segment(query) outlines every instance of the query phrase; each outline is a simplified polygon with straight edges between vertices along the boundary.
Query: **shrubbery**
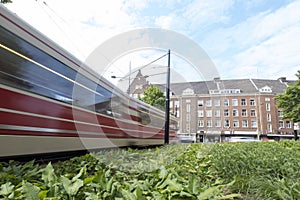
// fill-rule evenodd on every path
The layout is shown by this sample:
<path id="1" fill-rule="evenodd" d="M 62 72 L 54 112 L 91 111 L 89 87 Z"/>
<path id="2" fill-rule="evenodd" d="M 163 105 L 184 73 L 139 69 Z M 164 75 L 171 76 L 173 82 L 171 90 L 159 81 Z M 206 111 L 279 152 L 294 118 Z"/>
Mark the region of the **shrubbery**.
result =
<path id="1" fill-rule="evenodd" d="M 183 145 L 170 145 L 154 149 L 142 150 L 108 150 L 90 154 L 65 161 L 46 165 L 37 165 L 33 161 L 22 165 L 14 161 L 0 164 L 0 199 L 53 199 L 166 199 L 300 199 L 300 143 L 289 141 L 285 142 L 255 143 L 257 142 L 245 143 L 199 144 Z"/>

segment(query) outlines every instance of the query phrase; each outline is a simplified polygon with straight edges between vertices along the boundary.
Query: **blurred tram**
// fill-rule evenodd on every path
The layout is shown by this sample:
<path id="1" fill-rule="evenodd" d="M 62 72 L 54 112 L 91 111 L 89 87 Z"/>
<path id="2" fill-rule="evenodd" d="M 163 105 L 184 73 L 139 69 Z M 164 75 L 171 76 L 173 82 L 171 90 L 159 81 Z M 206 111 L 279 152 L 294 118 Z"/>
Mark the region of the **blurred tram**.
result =
<path id="1" fill-rule="evenodd" d="M 15 15 L 0 4 L 0 139 L 0 158 L 15 156 L 68 152 L 134 145 L 142 146 L 153 145 L 159 145 L 164 143 L 164 112 L 130 97 L 117 89 L 109 82 L 75 58 L 63 49 Z M 177 120 L 171 116 L 170 125 L 170 142 L 176 141 Z"/>

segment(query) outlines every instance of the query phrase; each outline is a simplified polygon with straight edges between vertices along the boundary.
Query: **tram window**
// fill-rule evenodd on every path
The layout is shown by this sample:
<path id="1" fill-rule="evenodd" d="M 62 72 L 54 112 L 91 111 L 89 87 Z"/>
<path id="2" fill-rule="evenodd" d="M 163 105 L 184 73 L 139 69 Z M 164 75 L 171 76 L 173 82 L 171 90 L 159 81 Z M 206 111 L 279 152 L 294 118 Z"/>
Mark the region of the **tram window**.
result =
<path id="1" fill-rule="evenodd" d="M 0 36 L 1 34 L 0 40 L 1 44 L 5 45 L 6 46 L 31 59 L 41 64 L 46 66 L 51 69 L 59 73 L 72 79 L 75 79 L 77 72 L 71 68 L 67 67 L 62 63 L 29 43 L 3 28 L 4 27 L 0 26 Z"/>
<path id="2" fill-rule="evenodd" d="M 1 57 L 6 58 L 0 60 L 0 69 L 1 83 L 4 84 L 21 89 L 22 89 L 45 96 L 56 99 L 62 101 L 71 101 L 72 97 L 72 83 L 40 67 L 18 56 L 4 50 L 5 49 L 0 49 L 0 53 Z"/>
<path id="3" fill-rule="evenodd" d="M 0 59 L 0 83 L 25 90 L 51 98 L 61 101 L 74 104 L 87 109 L 94 110 L 105 113 L 110 105 L 110 99 L 114 96 L 111 92 L 82 75 L 44 52 L 0 26 L 0 43 L 9 48 L 0 48 L 0 57 L 5 59 Z M 80 84 L 75 84 L 71 80 L 75 81 Z M 57 74 L 53 73 L 54 70 Z"/>

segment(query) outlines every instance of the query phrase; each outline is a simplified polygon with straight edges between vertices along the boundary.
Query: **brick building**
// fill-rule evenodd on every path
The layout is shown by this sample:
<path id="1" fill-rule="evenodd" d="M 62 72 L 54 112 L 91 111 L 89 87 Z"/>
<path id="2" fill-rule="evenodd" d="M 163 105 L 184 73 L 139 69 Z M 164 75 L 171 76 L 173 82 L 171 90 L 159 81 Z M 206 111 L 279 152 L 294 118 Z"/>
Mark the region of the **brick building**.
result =
<path id="1" fill-rule="evenodd" d="M 179 118 L 180 134 L 189 135 L 193 135 L 197 133 L 212 134 L 219 134 L 223 133 L 234 134 L 248 134 L 252 135 L 271 134 L 293 134 L 294 125 L 291 121 L 281 119 L 282 111 L 277 108 L 274 97 L 278 94 L 283 93 L 290 82 L 284 78 L 280 78 L 276 80 L 258 79 L 244 79 L 222 80 L 218 77 L 213 80 L 209 81 L 178 83 L 171 84 L 171 90 L 172 92 L 170 104 L 170 112 Z M 165 86 L 158 85 L 163 91 Z M 133 84 L 131 87 L 136 88 Z"/>

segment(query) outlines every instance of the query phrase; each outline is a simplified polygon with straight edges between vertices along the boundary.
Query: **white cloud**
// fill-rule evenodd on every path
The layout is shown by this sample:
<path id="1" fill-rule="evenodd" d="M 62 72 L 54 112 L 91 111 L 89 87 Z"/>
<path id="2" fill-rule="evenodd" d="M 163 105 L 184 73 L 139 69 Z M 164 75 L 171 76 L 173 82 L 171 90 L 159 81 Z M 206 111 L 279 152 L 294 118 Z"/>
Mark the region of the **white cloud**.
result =
<path id="1" fill-rule="evenodd" d="M 184 10 L 183 16 L 188 20 L 186 21 L 190 24 L 190 28 L 195 29 L 196 29 L 204 25 L 208 25 L 220 22 L 226 22 L 228 19 L 228 11 L 233 5 L 234 1 L 232 0 L 226 0 L 222 1 L 216 0 L 205 1 L 201 0 L 195 0 L 185 7 Z"/>
<path id="2" fill-rule="evenodd" d="M 213 32 L 204 42 L 204 47 L 215 62 L 222 76 L 227 77 L 242 77 L 247 78 L 251 77 L 266 78 L 277 78 L 280 76 L 286 76 L 294 80 L 294 75 L 299 67 L 300 59 L 299 55 L 300 51 L 300 15 L 299 11 L 300 7 L 300 1 L 296 1 L 273 12 L 263 12 L 258 15 L 249 18 L 245 21 L 228 28 L 221 28 Z"/>
<path id="3" fill-rule="evenodd" d="M 290 70 L 300 63 L 299 57 L 300 49 L 300 40 L 297 38 L 300 34 L 300 27 L 292 27 L 283 31 L 262 43 L 247 50 L 235 56 L 236 63 L 241 67 L 250 66 L 256 66 L 260 67 L 260 72 L 263 72 L 263 77 L 272 77 L 276 76 L 279 72 L 284 73 L 291 78 L 297 72 Z M 300 68 L 300 66 L 297 67 Z"/>
<path id="4" fill-rule="evenodd" d="M 179 32 L 197 41 L 215 62 L 221 76 L 229 78 L 254 77 L 258 75 L 274 78 L 279 73 L 285 76 L 284 66 L 288 68 L 291 75 L 287 74 L 293 78 L 297 68 L 299 69 L 300 58 L 296 57 L 300 51 L 299 37 L 300 17 L 300 1 L 296 0 L 274 11 L 260 8 L 261 13 L 247 14 L 248 18 L 243 21 L 236 18 L 239 14 L 231 12 L 239 10 L 239 6 L 244 6 L 246 11 L 251 11 L 263 4 L 262 0 L 251 0 L 252 3 L 233 0 L 212 0 L 208 1 L 198 0 L 186 1 L 178 0 L 161 2 L 157 0 L 133 0 L 127 1 L 123 0 L 107 1 L 89 0 L 84 2 L 68 0 L 33 0 L 29 1 L 15 0 L 12 4 L 6 4 L 10 9 L 59 44 L 83 60 L 96 47 L 108 39 L 122 32 L 142 27 L 159 27 Z M 143 59 L 136 58 L 140 63 Z"/>
<path id="5" fill-rule="evenodd" d="M 300 22 L 299 13 L 300 5 L 300 1 L 295 1 L 285 7 L 282 8 L 273 13 L 270 13 L 262 18 L 258 23 L 254 30 L 252 31 L 254 34 L 254 39 L 261 40 L 261 39 L 269 37 L 291 26 L 296 25 Z"/>
<path id="6" fill-rule="evenodd" d="M 170 29 L 173 22 L 174 16 L 170 15 L 168 16 L 162 16 L 158 17 L 155 21 L 155 25 L 156 24 L 162 28 L 165 29 Z"/>
<path id="7" fill-rule="evenodd" d="M 96 47 L 106 40 L 121 32 L 134 28 L 138 22 L 137 21 L 137 17 L 133 14 L 127 14 L 127 5 L 121 0 L 109 1 L 104 4 L 103 2 L 95 0 L 84 1 L 83 3 L 70 0 L 66 0 L 62 1 L 58 0 L 34 0 L 30 1 L 14 0 L 13 4 L 7 4 L 6 6 L 34 27 L 79 58 L 83 59 Z M 135 2 L 134 7 L 143 7 L 136 3 Z"/>

